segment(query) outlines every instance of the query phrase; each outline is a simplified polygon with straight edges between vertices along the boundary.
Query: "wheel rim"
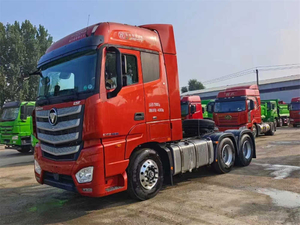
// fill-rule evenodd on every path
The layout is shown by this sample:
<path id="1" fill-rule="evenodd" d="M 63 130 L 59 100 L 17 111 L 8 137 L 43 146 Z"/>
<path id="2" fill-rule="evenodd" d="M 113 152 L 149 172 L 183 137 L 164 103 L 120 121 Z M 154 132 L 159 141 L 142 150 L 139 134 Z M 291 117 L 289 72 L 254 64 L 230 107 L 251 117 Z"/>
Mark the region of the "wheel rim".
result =
<path id="1" fill-rule="evenodd" d="M 139 178 L 140 176 L 140 182 L 144 189 L 151 190 L 156 184 L 158 180 L 159 174 L 159 170 L 157 165 L 156 162 L 150 159 L 147 159 L 143 164 L 140 169 L 140 173 Z"/>
<path id="2" fill-rule="evenodd" d="M 226 144 L 222 149 L 222 157 L 223 161 L 225 164 L 225 165 L 229 167 L 231 165 L 233 158 L 233 152 L 230 146 L 231 145 Z"/>
<path id="3" fill-rule="evenodd" d="M 250 158 L 252 150 L 250 142 L 248 140 L 243 143 L 243 148 L 242 146 L 244 157 L 248 160 Z"/>

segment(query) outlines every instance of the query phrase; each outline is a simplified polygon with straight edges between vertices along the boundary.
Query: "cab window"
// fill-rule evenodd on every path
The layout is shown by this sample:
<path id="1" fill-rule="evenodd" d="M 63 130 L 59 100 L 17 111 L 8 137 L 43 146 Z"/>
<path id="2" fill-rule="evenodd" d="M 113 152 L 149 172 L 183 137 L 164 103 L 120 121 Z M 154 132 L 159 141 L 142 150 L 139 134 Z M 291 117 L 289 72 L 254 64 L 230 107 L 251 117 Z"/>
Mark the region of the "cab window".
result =
<path id="1" fill-rule="evenodd" d="M 138 83 L 137 61 L 137 60 L 136 56 L 132 55 L 130 55 L 122 54 L 122 68 L 126 67 L 127 69 L 126 73 L 123 72 L 122 76 L 123 82 L 123 87 Z M 105 73 L 105 79 L 106 89 L 111 90 L 111 89 L 115 89 L 117 86 L 117 82 L 116 61 L 116 54 L 113 52 L 109 52 L 106 54 Z"/>

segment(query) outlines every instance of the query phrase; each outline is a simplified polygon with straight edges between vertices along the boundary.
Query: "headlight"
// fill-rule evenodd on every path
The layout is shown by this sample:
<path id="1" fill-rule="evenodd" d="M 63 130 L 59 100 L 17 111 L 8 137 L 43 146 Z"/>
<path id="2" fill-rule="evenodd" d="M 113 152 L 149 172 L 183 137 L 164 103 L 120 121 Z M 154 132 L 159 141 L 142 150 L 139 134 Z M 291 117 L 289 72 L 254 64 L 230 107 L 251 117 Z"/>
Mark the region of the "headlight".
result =
<path id="1" fill-rule="evenodd" d="M 35 172 L 39 174 L 40 176 L 41 172 L 41 168 L 37 161 L 35 159 L 34 162 L 34 166 Z"/>
<path id="2" fill-rule="evenodd" d="M 75 175 L 78 182 L 79 183 L 84 183 L 91 182 L 93 178 L 93 166 L 89 166 L 91 167 L 87 167 L 80 170 L 75 174 L 77 175 Z"/>
<path id="3" fill-rule="evenodd" d="M 12 140 L 18 140 L 18 136 L 14 136 L 13 135 Z"/>

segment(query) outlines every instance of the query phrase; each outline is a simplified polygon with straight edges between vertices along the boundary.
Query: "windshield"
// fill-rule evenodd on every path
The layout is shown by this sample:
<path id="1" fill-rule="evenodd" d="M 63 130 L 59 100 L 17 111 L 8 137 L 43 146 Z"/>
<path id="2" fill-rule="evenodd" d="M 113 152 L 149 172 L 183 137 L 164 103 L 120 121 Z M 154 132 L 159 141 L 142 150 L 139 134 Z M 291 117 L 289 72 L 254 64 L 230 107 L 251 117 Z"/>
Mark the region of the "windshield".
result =
<path id="1" fill-rule="evenodd" d="M 63 58 L 52 63 L 46 65 L 41 68 L 43 78 L 40 79 L 39 88 L 38 98 L 53 96 L 69 95 L 69 94 L 85 92 L 94 90 L 95 86 L 96 64 L 97 57 L 96 50 L 90 51 L 81 53 Z"/>
<path id="2" fill-rule="evenodd" d="M 184 117 L 188 115 L 189 113 L 188 103 L 181 103 L 181 116 Z"/>
<path id="3" fill-rule="evenodd" d="M 19 108 L 4 108 L 1 118 L 2 121 L 15 120 L 17 117 L 19 112 Z"/>
<path id="4" fill-rule="evenodd" d="M 291 103 L 291 110 L 300 110 L 300 102 L 296 102 L 298 103 Z"/>
<path id="5" fill-rule="evenodd" d="M 217 102 L 215 103 L 214 112 L 220 113 L 231 112 L 236 112 L 245 111 L 246 109 L 246 105 L 245 101 L 233 101 L 231 102 Z"/>

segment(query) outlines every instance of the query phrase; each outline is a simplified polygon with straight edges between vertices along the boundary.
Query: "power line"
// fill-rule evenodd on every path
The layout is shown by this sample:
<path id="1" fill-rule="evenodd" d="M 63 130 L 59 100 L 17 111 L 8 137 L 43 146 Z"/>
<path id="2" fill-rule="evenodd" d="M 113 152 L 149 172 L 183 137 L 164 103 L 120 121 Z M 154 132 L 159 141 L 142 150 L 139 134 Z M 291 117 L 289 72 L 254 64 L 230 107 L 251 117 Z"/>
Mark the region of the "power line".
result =
<path id="1" fill-rule="evenodd" d="M 223 76 L 202 82 L 204 84 L 209 84 L 216 83 L 234 78 L 243 76 L 254 73 L 257 71 L 255 70 L 262 71 L 271 71 L 280 70 L 295 69 L 300 68 L 300 64 L 287 64 L 283 65 L 279 65 L 265 66 L 260 66 L 251 68 L 234 73 Z"/>

